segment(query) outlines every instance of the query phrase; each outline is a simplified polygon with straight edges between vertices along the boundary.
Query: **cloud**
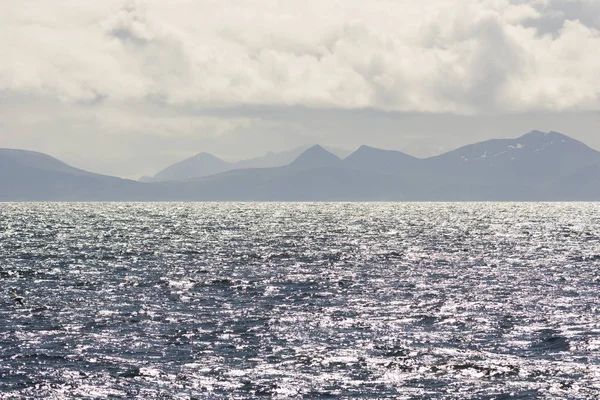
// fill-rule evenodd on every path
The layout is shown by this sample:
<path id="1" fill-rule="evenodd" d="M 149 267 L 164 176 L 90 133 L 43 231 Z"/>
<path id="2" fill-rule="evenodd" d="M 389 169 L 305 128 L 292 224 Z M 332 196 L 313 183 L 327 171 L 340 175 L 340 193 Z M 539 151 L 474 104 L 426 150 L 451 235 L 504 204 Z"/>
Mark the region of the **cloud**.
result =
<path id="1" fill-rule="evenodd" d="M 70 103 L 93 104 L 107 102 L 151 102 L 171 106 L 232 108 L 243 106 L 294 106 L 349 109 L 364 108 L 410 112 L 452 113 L 469 115 L 548 110 L 556 111 L 597 110 L 600 104 L 600 80 L 595 78 L 600 66 L 600 25 L 598 3 L 590 0 L 510 1 L 506 0 L 410 1 L 373 0 L 368 2 L 244 0 L 233 2 L 172 0 L 78 2 L 63 0 L 44 2 L 25 0 L 0 4 L 0 51 L 4 56 L 0 68 L 0 90 L 53 98 Z"/>
<path id="2" fill-rule="evenodd" d="M 44 152 L 81 168 L 102 173 L 136 178 L 144 174 L 154 174 L 159 169 L 201 151 L 213 151 L 226 158 L 238 158 L 247 151 L 249 143 L 245 142 L 246 149 L 235 143 L 252 131 L 266 131 L 273 124 L 252 116 L 239 116 L 199 115 L 146 104 L 96 104 L 92 106 L 12 94 L 0 94 L 0 147 L 18 148 Z M 264 141 L 255 140 L 258 146 L 265 145 Z M 268 140 L 268 134 L 263 139 Z"/>
<path id="3" fill-rule="evenodd" d="M 588 27 L 598 29 L 600 28 L 600 3 L 595 0 L 543 0 L 535 2 L 533 6 L 538 12 L 539 16 L 526 22 L 527 25 L 535 27 L 540 33 L 545 34 L 557 35 L 560 31 L 565 21 L 578 21 Z"/>

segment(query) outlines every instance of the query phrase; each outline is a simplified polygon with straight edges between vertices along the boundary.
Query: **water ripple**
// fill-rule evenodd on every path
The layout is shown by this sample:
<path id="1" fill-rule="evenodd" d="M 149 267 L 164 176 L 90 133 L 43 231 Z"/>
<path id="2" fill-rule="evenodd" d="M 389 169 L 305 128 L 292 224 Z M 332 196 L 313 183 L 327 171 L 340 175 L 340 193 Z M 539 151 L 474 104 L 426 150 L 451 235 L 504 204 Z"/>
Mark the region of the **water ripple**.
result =
<path id="1" fill-rule="evenodd" d="M 491 203 L 471 204 L 439 203 L 363 203 L 159 204 L 42 203 L 0 205 L 0 398 L 103 398 L 242 399 L 263 396 L 275 398 L 444 398 L 448 399 L 593 398 L 600 390 L 600 329 L 598 299 L 600 295 L 600 204 Z M 12 288 L 25 300 L 23 306 L 13 300 Z"/>

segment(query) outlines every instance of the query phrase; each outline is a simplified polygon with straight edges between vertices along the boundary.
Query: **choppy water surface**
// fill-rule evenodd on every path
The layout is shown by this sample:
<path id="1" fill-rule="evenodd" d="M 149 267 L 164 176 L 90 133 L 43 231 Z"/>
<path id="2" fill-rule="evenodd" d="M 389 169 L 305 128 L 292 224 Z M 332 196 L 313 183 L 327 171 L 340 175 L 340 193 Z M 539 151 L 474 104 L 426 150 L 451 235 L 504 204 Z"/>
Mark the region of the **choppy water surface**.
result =
<path id="1" fill-rule="evenodd" d="M 277 398 L 505 398 L 594 398 L 600 391 L 600 326 L 598 301 L 600 294 L 600 204 L 220 204 L 0 204 L 0 398 L 111 398 L 238 399 L 262 396 Z M 25 299 L 23 306 L 12 300 L 11 286 Z"/>

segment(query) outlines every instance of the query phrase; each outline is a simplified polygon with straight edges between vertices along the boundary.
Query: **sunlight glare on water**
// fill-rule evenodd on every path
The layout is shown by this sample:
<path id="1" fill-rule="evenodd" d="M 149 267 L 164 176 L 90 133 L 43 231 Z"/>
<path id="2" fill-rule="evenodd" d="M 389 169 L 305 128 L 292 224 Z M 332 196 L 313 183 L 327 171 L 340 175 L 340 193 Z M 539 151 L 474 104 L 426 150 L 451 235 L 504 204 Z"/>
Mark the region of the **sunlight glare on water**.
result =
<path id="1" fill-rule="evenodd" d="M 577 203 L 253 203 L 161 204 L 40 203 L 0 205 L 0 398 L 106 398 L 241 399 L 262 396 L 277 398 L 558 398 L 593 398 L 600 390 L 600 327 L 598 305 L 600 290 L 600 204 Z M 24 300 L 23 306 L 13 300 L 12 287 Z"/>

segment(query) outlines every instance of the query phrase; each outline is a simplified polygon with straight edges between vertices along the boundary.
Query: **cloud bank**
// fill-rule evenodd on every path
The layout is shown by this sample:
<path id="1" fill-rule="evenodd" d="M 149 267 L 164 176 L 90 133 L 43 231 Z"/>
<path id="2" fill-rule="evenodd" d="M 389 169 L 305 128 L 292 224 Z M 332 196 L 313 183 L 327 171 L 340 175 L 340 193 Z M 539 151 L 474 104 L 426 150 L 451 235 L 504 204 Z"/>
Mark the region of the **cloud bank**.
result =
<path id="1" fill-rule="evenodd" d="M 424 1 L 374 0 L 366 2 L 331 0 L 277 1 L 273 0 L 203 1 L 173 0 L 78 2 L 67 0 L 43 1 L 25 0 L 0 4 L 0 91 L 56 99 L 62 102 L 87 105 L 102 103 L 149 103 L 197 108 L 233 108 L 243 106 L 298 106 L 321 109 L 375 109 L 391 111 L 482 115 L 517 112 L 599 110 L 600 80 L 596 76 L 600 68 L 600 4 L 592 0 L 551 0 L 525 1 L 491 0 L 454 0 Z"/>

